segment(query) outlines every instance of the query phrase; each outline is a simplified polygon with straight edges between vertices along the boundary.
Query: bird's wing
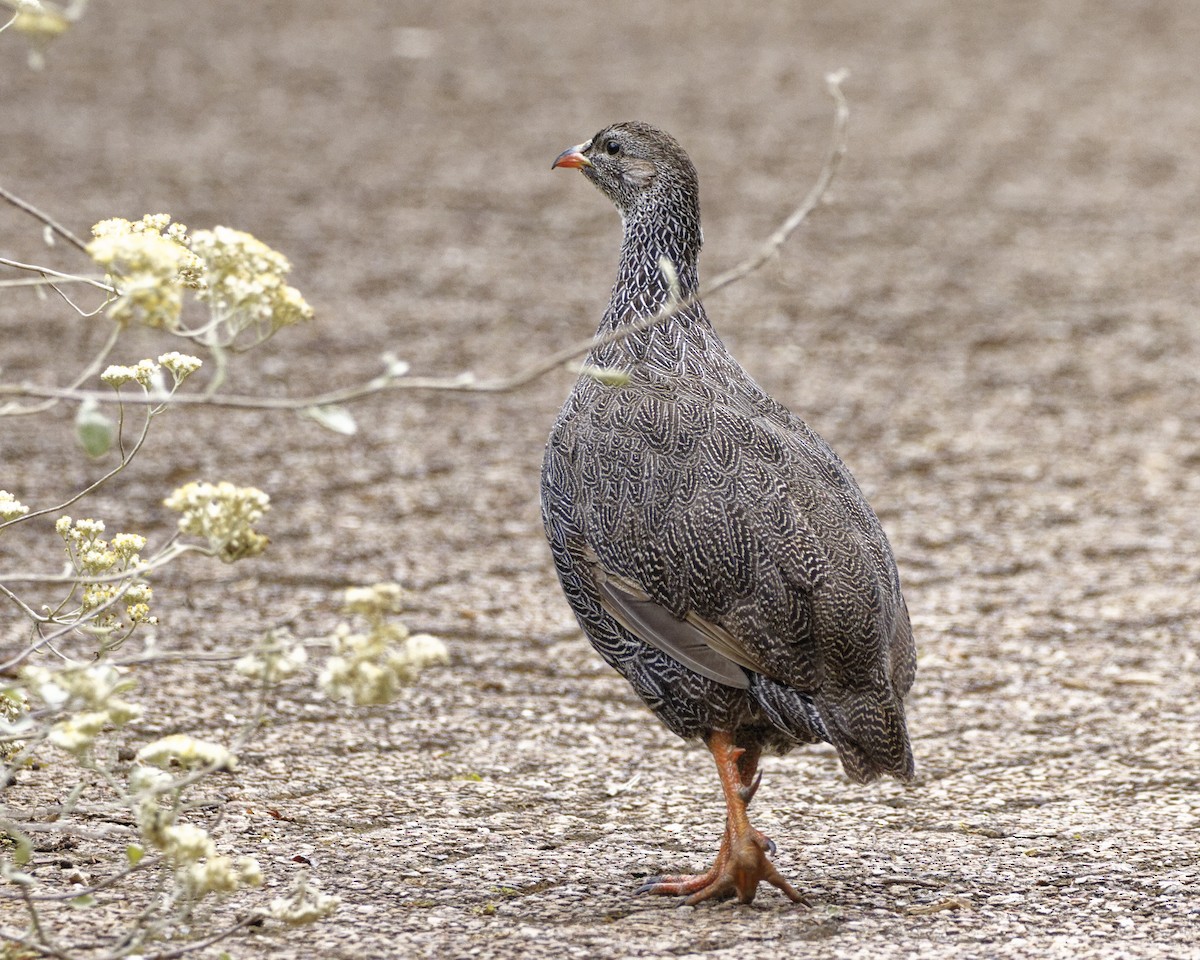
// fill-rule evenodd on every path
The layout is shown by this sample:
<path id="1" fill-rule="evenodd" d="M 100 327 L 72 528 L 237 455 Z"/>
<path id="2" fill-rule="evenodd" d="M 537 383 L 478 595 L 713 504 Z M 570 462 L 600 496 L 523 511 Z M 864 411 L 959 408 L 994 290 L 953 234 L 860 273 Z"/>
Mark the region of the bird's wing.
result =
<path id="1" fill-rule="evenodd" d="M 881 654 L 876 639 L 881 607 L 887 619 L 894 604 L 885 575 L 892 562 L 876 520 L 839 458 L 801 422 L 689 380 L 671 379 L 636 392 L 599 392 L 583 414 L 566 453 L 578 464 L 575 508 L 593 584 L 604 574 L 608 587 L 597 589 L 606 613 L 635 635 L 707 677 L 740 686 L 744 669 L 811 694 L 870 673 Z"/>
<path id="2" fill-rule="evenodd" d="M 749 688 L 749 679 L 743 668 L 760 672 L 765 672 L 728 631 L 692 612 L 682 621 L 653 599 L 636 584 L 597 565 L 595 571 L 602 607 L 629 631 L 703 676 L 723 684 L 741 689 Z"/>

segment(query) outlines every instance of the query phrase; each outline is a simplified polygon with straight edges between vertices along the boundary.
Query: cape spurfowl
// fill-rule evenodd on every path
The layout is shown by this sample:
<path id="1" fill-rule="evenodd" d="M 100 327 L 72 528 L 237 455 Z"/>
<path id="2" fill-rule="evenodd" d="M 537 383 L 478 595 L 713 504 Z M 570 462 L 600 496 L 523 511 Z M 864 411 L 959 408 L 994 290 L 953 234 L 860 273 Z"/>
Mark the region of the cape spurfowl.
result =
<path id="1" fill-rule="evenodd" d="M 706 874 L 650 878 L 642 891 L 689 896 L 688 903 L 732 896 L 749 903 L 764 879 L 796 901 L 803 898 L 767 859 L 775 845 L 748 823 L 746 808 L 759 785 L 759 755 L 821 740 L 833 743 L 850 778 L 865 782 L 887 773 L 907 780 L 914 772 L 902 701 L 915 676 L 914 644 L 893 555 L 877 518 L 841 459 L 806 424 L 766 394 L 727 351 L 698 300 L 697 258 L 702 244 L 696 172 L 674 138 L 642 122 L 615 123 L 557 157 L 552 167 L 577 168 L 618 207 L 624 227 L 618 276 L 598 332 L 634 329 L 591 350 L 588 365 L 621 371 L 617 377 L 582 374 L 556 420 L 546 448 L 541 491 L 544 524 L 562 587 L 585 633 L 602 657 L 623 675 L 661 721 L 682 738 L 702 738 L 715 758 L 728 813 L 716 862 Z M 639 326 L 673 297 L 680 295 L 684 306 L 662 322 Z"/>

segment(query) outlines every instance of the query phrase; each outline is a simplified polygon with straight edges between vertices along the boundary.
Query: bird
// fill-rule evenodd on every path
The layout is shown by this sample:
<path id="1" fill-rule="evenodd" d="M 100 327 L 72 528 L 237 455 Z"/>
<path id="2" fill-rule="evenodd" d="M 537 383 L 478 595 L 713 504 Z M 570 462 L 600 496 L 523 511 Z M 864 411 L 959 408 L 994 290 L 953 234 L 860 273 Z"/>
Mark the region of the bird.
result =
<path id="1" fill-rule="evenodd" d="M 777 846 L 749 823 L 747 808 L 761 782 L 760 757 L 804 744 L 831 742 L 849 778 L 863 783 L 887 774 L 908 781 L 915 773 L 903 703 L 917 672 L 913 635 L 893 553 L 876 515 L 840 457 L 807 424 L 766 393 L 731 354 L 712 326 L 699 296 L 698 256 L 702 245 L 697 172 L 674 137 L 644 122 L 620 122 L 556 156 L 551 169 L 577 169 L 615 205 L 624 225 L 617 276 L 592 348 L 546 442 L 541 478 L 541 515 L 559 581 L 583 631 L 601 657 L 624 676 L 658 719 L 684 740 L 703 740 L 715 761 L 726 808 L 725 830 L 713 865 L 704 873 L 647 877 L 639 892 L 685 897 L 688 904 L 731 898 L 749 904 L 764 881 L 795 902 L 808 901 L 770 862 Z"/>

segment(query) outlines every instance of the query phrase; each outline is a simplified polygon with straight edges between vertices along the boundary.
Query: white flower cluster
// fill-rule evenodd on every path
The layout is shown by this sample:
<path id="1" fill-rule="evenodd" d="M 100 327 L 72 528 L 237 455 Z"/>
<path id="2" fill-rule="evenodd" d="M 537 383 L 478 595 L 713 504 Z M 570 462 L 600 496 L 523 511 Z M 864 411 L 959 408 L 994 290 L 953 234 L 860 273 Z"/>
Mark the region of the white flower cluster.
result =
<path id="1" fill-rule="evenodd" d="M 244 676 L 267 683 L 273 684 L 293 676 L 303 669 L 308 659 L 307 650 L 302 642 L 287 643 L 276 639 L 272 636 L 257 649 L 238 659 L 234 665 L 235 671 Z"/>
<path id="2" fill-rule="evenodd" d="M 165 772 L 152 766 L 135 766 L 129 777 L 130 792 L 135 801 L 139 831 L 144 840 L 162 852 L 165 858 L 175 867 L 177 879 L 191 899 L 197 900 L 211 893 L 230 893 L 244 886 L 261 886 L 263 879 L 261 867 L 255 858 L 218 855 L 211 835 L 201 827 L 176 822 L 177 807 L 160 807 L 159 797 L 177 790 L 176 781 Z M 173 735 L 142 748 L 137 755 L 138 762 L 163 765 L 176 761 L 185 766 L 212 765 L 231 770 L 235 762 L 231 754 L 221 746 L 181 735 Z M 139 849 L 134 860 L 142 855 Z"/>
<path id="3" fill-rule="evenodd" d="M 103 382 L 116 389 L 129 382 L 135 381 L 145 388 L 151 387 L 154 376 L 158 371 L 158 365 L 148 359 L 144 359 L 134 366 L 122 365 L 110 365 L 101 373 L 100 378 Z"/>
<path id="4" fill-rule="evenodd" d="M 209 303 L 214 317 L 228 328 L 225 338 L 230 341 L 245 328 L 256 327 L 261 337 L 269 336 L 279 329 L 312 317 L 312 309 L 297 289 L 287 284 L 284 279 L 291 269 L 289 261 L 282 255 L 248 233 L 217 225 L 214 229 L 195 232 L 191 239 L 191 250 L 204 261 L 205 269 L 204 279 L 198 294 L 198 298 Z"/>
<path id="5" fill-rule="evenodd" d="M 368 587 L 350 587 L 345 591 L 342 610 L 346 614 L 364 616 L 373 625 L 382 623 L 388 615 L 398 613 L 402 608 L 402 589 L 397 583 L 377 583 Z"/>
<path id="6" fill-rule="evenodd" d="M 132 222 L 118 217 L 102 221 L 92 227 L 93 240 L 87 246 L 88 253 L 106 272 L 119 293 L 108 311 L 110 317 L 123 324 L 136 319 L 149 326 L 176 330 L 182 308 L 182 290 L 184 286 L 199 286 L 204 263 L 188 248 L 187 229 L 183 224 L 171 224 L 169 215 L 157 213 Z"/>
<path id="7" fill-rule="evenodd" d="M 0 521 L 6 521 L 13 520 L 24 515 L 30 511 L 28 507 L 17 500 L 15 496 L 5 490 L 0 490 Z"/>
<path id="8" fill-rule="evenodd" d="M 157 363 L 149 359 L 144 359 L 135 365 L 109 365 L 100 376 L 101 381 L 116 389 L 131 381 L 135 381 L 145 389 L 150 389 L 160 369 L 160 364 L 170 372 L 176 386 L 202 366 L 202 361 L 198 358 L 173 351 L 159 356 Z"/>
<path id="9" fill-rule="evenodd" d="M 62 516 L 56 523 L 56 530 L 66 543 L 68 558 L 75 571 L 84 579 L 125 573 L 141 563 L 140 553 L 146 545 L 146 538 L 138 534 L 118 533 L 109 540 L 104 540 L 105 525 L 102 521 L 91 519 L 72 520 L 70 516 Z M 96 583 L 86 583 L 83 587 L 81 611 L 85 619 L 92 619 L 101 629 L 109 629 L 117 625 L 118 613 L 114 606 L 115 602 L 122 603 L 129 625 L 157 623 L 157 618 L 150 614 L 151 587 L 144 581 L 131 576 L 125 578 Z"/>
<path id="10" fill-rule="evenodd" d="M 258 521 L 269 508 L 269 495 L 254 487 L 238 487 L 225 481 L 215 484 L 194 480 L 177 489 L 164 502 L 165 506 L 182 514 L 177 526 L 182 532 L 206 539 L 214 554 L 228 563 L 260 554 L 266 549 L 270 539 L 252 530 L 252 525 Z"/>
<path id="11" fill-rule="evenodd" d="M 330 915 L 336 910 L 340 902 L 340 897 L 325 894 L 315 887 L 307 874 L 301 873 L 286 896 L 273 899 L 269 907 L 269 913 L 273 918 L 290 925 L 300 925 L 312 923 Z"/>
<path id="12" fill-rule="evenodd" d="M 20 755 L 26 750 L 27 744 L 22 738 L 33 730 L 34 722 L 29 715 L 29 698 L 26 691 L 20 685 L 7 684 L 0 688 L 0 764 L 8 764 Z"/>
<path id="13" fill-rule="evenodd" d="M 176 350 L 158 356 L 158 362 L 171 373 L 176 383 L 180 383 L 202 366 L 202 361 L 197 357 L 180 353 Z"/>
<path id="14" fill-rule="evenodd" d="M 412 682 L 423 668 L 435 664 L 449 664 L 449 653 L 441 640 L 429 634 L 410 634 L 403 624 L 388 622 L 388 616 L 399 611 L 401 593 L 398 584 L 388 583 L 365 588 L 352 588 L 346 591 L 345 612 L 361 616 L 367 620 L 369 629 L 366 633 L 354 633 L 348 624 L 339 624 L 330 640 L 335 654 L 327 660 L 320 681 L 330 695 L 357 705 L 389 703 L 395 699 L 401 687 Z"/>
<path id="15" fill-rule="evenodd" d="M 263 882 L 262 870 L 257 860 L 246 855 L 234 858 L 223 855 L 209 856 L 205 863 L 191 863 L 182 876 L 189 893 L 196 900 L 210 893 L 230 893 L 245 886 L 261 886 Z"/>
<path id="16" fill-rule="evenodd" d="M 252 327 L 261 341 L 284 327 L 312 318 L 313 310 L 299 291 L 284 281 L 291 268 L 287 258 L 248 233 L 221 226 L 188 235 L 187 228 L 158 213 L 132 222 L 117 217 L 95 224 L 87 251 L 106 273 L 118 293 L 107 313 L 123 325 L 131 320 L 201 339 L 210 344 L 231 345 L 242 331 Z M 197 330 L 186 330 L 181 321 L 183 288 L 194 288 L 197 298 L 209 305 L 212 323 Z"/>
<path id="17" fill-rule="evenodd" d="M 207 767 L 231 771 L 237 769 L 237 758 L 226 748 L 213 742 L 199 739 L 183 734 L 173 734 L 159 739 L 141 748 L 136 755 L 137 763 L 163 768 L 176 764 L 184 768 Z"/>
<path id="18" fill-rule="evenodd" d="M 93 664 L 85 667 L 70 667 L 52 671 L 44 667 L 33 665 L 25 667 L 20 676 L 24 686 L 50 708 L 71 714 L 52 726 L 46 738 L 49 742 L 71 753 L 80 754 L 89 749 L 99 733 L 107 727 L 121 726 L 141 716 L 142 708 L 117 696 L 133 687 L 133 681 L 125 677 L 119 669 L 109 664 Z"/>

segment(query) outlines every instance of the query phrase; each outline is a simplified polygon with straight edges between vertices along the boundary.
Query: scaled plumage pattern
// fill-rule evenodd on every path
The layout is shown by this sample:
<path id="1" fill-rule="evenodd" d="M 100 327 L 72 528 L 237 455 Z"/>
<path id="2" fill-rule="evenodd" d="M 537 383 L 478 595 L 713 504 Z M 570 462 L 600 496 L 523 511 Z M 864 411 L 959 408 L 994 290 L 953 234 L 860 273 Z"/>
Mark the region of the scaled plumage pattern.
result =
<path id="1" fill-rule="evenodd" d="M 671 136 L 642 122 L 616 123 L 558 156 L 553 167 L 577 168 L 616 205 L 624 225 L 619 271 L 599 333 L 621 329 L 657 312 L 672 294 L 661 260 L 671 261 L 685 306 L 672 317 L 592 350 L 588 364 L 625 372 L 627 383 L 582 374 L 557 418 L 547 445 L 542 474 L 542 516 L 563 589 L 585 633 L 603 658 L 625 676 L 648 706 L 676 735 L 704 739 L 717 762 L 727 806 L 725 834 L 715 864 L 705 875 L 653 878 L 643 890 L 688 896 L 690 902 L 733 896 L 748 903 L 764 879 L 796 901 L 802 898 L 766 857 L 775 846 L 749 824 L 745 810 L 757 787 L 760 753 L 820 741 L 833 743 L 850 778 L 865 782 L 884 774 L 910 779 L 914 769 L 902 702 L 915 674 L 914 644 L 892 552 L 877 518 L 841 459 L 806 424 L 766 394 L 727 351 L 696 298 L 701 237 L 697 177 L 690 159 Z"/>

